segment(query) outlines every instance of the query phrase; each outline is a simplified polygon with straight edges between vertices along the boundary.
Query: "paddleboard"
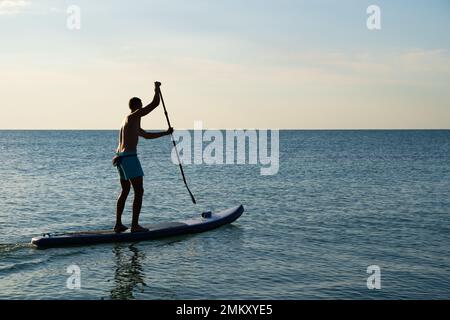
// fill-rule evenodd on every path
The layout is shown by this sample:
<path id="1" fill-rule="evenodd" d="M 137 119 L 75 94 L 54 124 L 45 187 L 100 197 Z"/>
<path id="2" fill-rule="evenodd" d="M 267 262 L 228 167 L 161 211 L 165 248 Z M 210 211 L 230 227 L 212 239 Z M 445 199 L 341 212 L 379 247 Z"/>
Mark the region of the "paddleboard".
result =
<path id="1" fill-rule="evenodd" d="M 41 236 L 32 238 L 31 243 L 38 248 L 62 247 L 66 246 L 83 245 L 87 245 L 103 243 L 124 242 L 133 242 L 142 241 L 187 234 L 204 232 L 233 222 L 241 216 L 245 208 L 241 205 L 215 213 L 203 213 L 190 219 L 180 221 L 157 223 L 144 226 L 150 230 L 146 232 L 132 233 L 128 231 L 121 233 L 116 233 L 112 230 L 99 230 L 53 234 L 45 234 Z"/>

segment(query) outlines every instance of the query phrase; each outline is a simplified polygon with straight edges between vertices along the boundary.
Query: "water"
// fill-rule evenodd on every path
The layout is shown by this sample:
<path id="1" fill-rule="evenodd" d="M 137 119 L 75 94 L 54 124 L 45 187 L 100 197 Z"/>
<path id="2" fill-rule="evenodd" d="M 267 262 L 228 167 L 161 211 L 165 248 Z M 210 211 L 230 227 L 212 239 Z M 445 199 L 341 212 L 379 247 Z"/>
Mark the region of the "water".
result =
<path id="1" fill-rule="evenodd" d="M 192 165 L 185 168 L 191 187 L 198 199 L 198 206 L 192 205 L 175 165 L 170 162 L 171 145 L 168 138 L 140 142 L 139 152 L 145 174 L 145 196 L 141 218 L 142 223 L 182 219 L 202 210 L 219 210 L 242 203 L 246 209 L 244 215 L 233 224 L 206 233 L 132 244 L 116 244 L 37 250 L 28 245 L 30 238 L 44 232 L 107 228 L 113 227 L 115 202 L 119 189 L 116 171 L 110 164 L 117 137 L 117 131 L 0 131 L 0 149 L 2 156 L 0 178 L 0 299 L 371 299 L 450 299 L 450 131 L 281 131 L 280 136 L 280 170 L 276 176 L 261 176 L 259 165 Z M 81 290 L 71 290 L 66 287 L 67 267 L 75 264 L 81 268 Z M 381 269 L 381 290 L 369 290 L 366 285 L 368 265 L 378 265 Z M 129 224 L 131 207 L 128 203 L 123 221 Z"/>

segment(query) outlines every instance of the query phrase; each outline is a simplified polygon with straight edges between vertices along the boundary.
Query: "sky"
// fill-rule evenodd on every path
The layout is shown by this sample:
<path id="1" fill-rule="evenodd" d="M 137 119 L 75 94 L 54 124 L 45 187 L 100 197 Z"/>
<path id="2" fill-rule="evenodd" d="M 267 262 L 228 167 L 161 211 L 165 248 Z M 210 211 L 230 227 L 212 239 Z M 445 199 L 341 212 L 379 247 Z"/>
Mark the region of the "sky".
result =
<path id="1" fill-rule="evenodd" d="M 128 112 L 128 100 L 134 96 L 140 97 L 145 104 L 153 99 L 153 81 L 162 81 L 161 89 L 174 128 L 193 128 L 194 121 L 201 120 L 205 128 L 335 129 L 450 129 L 450 0 L 415 1 L 315 0 L 189 0 L 121 0 L 0 0 L 0 129 L 117 129 Z M 163 110 L 159 108 L 141 121 L 144 129 L 166 128 Z M 371 4 L 380 7 L 381 30 L 369 30 L 366 23 L 369 15 L 366 10 Z M 73 12 L 66 12 L 72 4 L 80 9 L 80 29 L 68 28 L 67 21 L 73 17 Z"/>

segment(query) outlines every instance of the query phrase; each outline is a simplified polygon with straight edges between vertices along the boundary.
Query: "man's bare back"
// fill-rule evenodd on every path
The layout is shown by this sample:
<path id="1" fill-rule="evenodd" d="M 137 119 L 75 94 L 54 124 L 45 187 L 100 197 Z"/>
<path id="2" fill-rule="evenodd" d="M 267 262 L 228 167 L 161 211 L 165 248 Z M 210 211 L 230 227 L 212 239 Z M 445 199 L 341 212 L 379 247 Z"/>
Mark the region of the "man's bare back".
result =
<path id="1" fill-rule="evenodd" d="M 118 153 L 123 152 L 137 152 L 137 146 L 139 137 L 140 129 L 140 118 L 134 117 L 127 115 L 123 121 L 120 131 L 119 140 L 119 144 L 117 150 Z"/>

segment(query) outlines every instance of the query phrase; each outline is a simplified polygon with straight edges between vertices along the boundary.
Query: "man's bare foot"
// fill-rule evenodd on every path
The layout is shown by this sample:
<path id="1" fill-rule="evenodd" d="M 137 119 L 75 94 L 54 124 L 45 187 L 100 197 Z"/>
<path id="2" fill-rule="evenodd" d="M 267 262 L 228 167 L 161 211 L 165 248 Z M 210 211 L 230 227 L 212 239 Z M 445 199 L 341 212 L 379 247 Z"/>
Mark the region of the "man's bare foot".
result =
<path id="1" fill-rule="evenodd" d="M 114 228 L 114 230 L 116 233 L 120 233 L 125 231 L 129 228 L 122 224 L 118 224 L 120 225 L 116 225 Z"/>
<path id="2" fill-rule="evenodd" d="M 139 225 L 136 226 L 132 226 L 131 228 L 131 232 L 133 233 L 140 232 L 146 232 L 150 230 Z"/>

